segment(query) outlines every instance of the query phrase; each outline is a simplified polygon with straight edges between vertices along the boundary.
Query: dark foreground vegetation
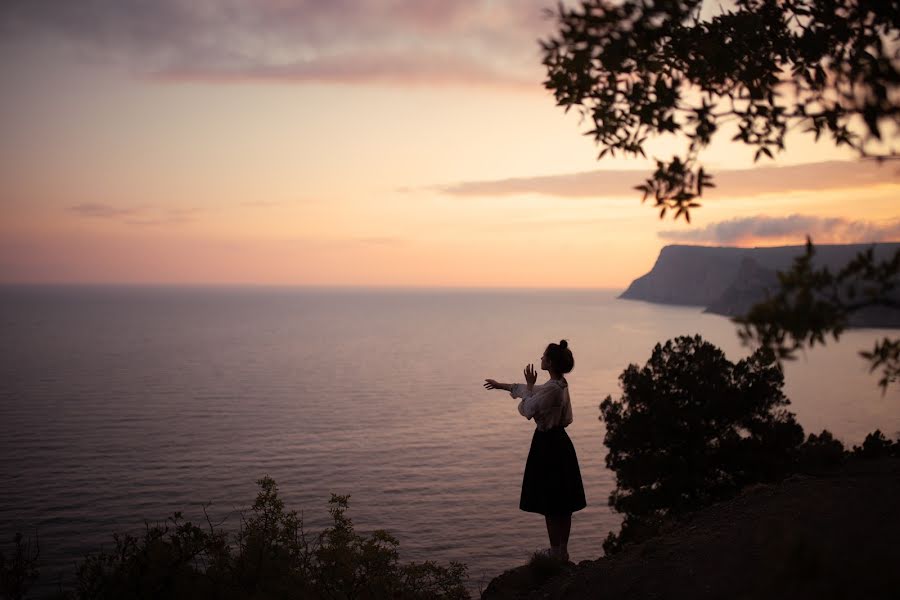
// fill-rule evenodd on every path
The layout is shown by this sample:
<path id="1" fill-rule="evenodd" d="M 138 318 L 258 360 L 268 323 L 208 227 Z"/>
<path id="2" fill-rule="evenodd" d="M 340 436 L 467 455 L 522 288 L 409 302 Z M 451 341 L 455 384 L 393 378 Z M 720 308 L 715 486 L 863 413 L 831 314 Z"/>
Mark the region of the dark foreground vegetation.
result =
<path id="1" fill-rule="evenodd" d="M 608 555 L 620 551 L 625 544 L 653 537 L 667 516 L 687 513 L 731 497 L 749 485 L 776 482 L 794 473 L 814 473 L 840 464 L 850 455 L 873 457 L 900 454 L 900 443 L 889 440 L 880 430 L 868 435 L 862 445 L 848 453 L 828 430 L 807 436 L 788 408 L 790 401 L 783 393 L 784 375 L 772 352 L 764 348 L 733 364 L 719 348 L 697 336 L 682 336 L 656 346 L 645 366 L 631 365 L 619 376 L 623 392 L 621 399 L 606 398 L 599 407 L 605 426 L 606 464 L 616 475 L 616 485 L 608 504 L 625 516 L 620 533 L 610 533 L 603 547 Z"/>
<path id="2" fill-rule="evenodd" d="M 147 525 L 141 537 L 114 535 L 114 549 L 88 556 L 78 567 L 73 588 L 56 592 L 52 598 L 71 599 L 122 599 L 165 598 L 238 600 L 243 599 L 344 599 L 391 598 L 419 600 L 467 598 L 465 564 L 454 563 L 443 567 L 432 562 L 399 564 L 398 540 L 383 530 L 366 535 L 357 534 L 347 513 L 348 497 L 333 495 L 330 502 L 331 526 L 316 534 L 307 533 L 297 512 L 285 510 L 274 480 L 266 476 L 258 482 L 260 489 L 252 508 L 241 516 L 239 532 L 231 535 L 208 520 L 202 527 L 186 521 L 177 512 L 162 525 Z M 0 598 L 18 599 L 28 597 L 28 590 L 37 577 L 37 548 L 17 534 L 11 553 L 0 553 Z"/>

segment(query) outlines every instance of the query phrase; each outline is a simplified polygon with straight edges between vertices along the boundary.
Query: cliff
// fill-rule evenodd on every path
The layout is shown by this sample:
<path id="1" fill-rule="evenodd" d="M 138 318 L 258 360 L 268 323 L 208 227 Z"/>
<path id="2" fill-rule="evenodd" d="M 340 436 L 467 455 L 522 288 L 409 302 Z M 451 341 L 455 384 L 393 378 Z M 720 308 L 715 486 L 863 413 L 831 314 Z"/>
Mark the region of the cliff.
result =
<path id="1" fill-rule="evenodd" d="M 483 600 L 531 599 L 606 600 L 664 598 L 718 599 L 722 598 L 816 600 L 854 598 L 897 599 L 900 581 L 897 544 L 900 534 L 900 457 L 850 461 L 835 471 L 818 476 L 795 476 L 779 484 L 753 486 L 737 497 L 671 522 L 659 536 L 608 557 L 537 573 L 531 565 L 513 569 L 492 580 L 482 596 Z"/>
<path id="2" fill-rule="evenodd" d="M 670 245 L 663 248 L 651 271 L 633 281 L 620 298 L 666 304 L 702 306 L 708 312 L 730 316 L 741 316 L 754 304 L 766 298 L 767 292 L 775 290 L 778 282 L 776 272 L 789 269 L 795 257 L 804 253 L 804 246 L 791 246 L 764 248 L 713 247 L 680 245 Z M 877 259 L 886 259 L 900 248 L 900 243 L 816 245 L 815 267 L 827 267 L 835 273 L 860 252 L 873 247 Z M 854 316 L 851 325 L 877 327 L 900 327 L 900 314 L 890 310 L 868 310 Z"/>

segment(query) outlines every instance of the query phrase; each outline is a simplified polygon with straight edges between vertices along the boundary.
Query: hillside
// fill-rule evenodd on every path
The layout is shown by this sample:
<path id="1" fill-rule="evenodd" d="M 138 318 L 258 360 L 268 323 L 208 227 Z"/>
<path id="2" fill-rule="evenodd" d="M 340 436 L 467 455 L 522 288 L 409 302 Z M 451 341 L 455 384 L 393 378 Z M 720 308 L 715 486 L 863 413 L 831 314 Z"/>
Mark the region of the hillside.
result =
<path id="1" fill-rule="evenodd" d="M 526 566 L 508 571 L 492 581 L 481 598 L 488 600 L 523 598 L 634 600 L 655 598 L 732 599 L 771 598 L 825 600 L 842 598 L 895 599 L 900 597 L 900 458 L 886 458 L 871 460 L 853 460 L 823 477 L 795 476 L 779 484 L 752 487 L 734 499 L 712 506 L 669 525 L 660 536 L 632 547 L 611 558 L 583 561 L 535 587 L 535 574 Z"/>

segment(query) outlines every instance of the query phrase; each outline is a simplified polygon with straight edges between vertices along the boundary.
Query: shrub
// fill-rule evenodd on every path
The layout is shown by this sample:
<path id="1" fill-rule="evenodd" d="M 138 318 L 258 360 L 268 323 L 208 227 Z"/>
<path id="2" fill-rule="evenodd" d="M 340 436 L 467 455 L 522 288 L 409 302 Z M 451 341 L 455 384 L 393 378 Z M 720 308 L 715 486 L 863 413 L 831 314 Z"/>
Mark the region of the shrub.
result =
<path id="1" fill-rule="evenodd" d="M 13 539 L 13 550 L 8 556 L 0 550 L 0 598 L 14 600 L 19 600 L 26 597 L 29 587 L 36 579 L 38 575 L 36 564 L 39 554 L 39 543 L 36 537 L 33 550 L 30 541 L 24 539 L 22 533 L 16 533 Z"/>
<path id="2" fill-rule="evenodd" d="M 860 458 L 876 458 L 888 456 L 900 456 L 900 438 L 895 442 L 889 441 L 879 429 L 866 436 L 861 447 L 857 446 L 853 446 L 853 456 Z"/>
<path id="3" fill-rule="evenodd" d="M 827 430 L 823 430 L 819 435 L 810 434 L 807 439 L 799 448 L 797 464 L 799 470 L 807 472 L 817 472 L 835 467 L 843 462 L 846 457 L 846 452 L 842 443 L 838 440 Z"/>
<path id="4" fill-rule="evenodd" d="M 789 472 L 804 434 L 801 427 L 784 407 L 790 403 L 782 392 L 783 376 L 771 353 L 761 350 L 733 365 L 721 350 L 697 336 L 684 336 L 656 346 L 644 368 L 631 364 L 619 377 L 624 393 L 619 401 L 608 397 L 600 404 L 601 418 L 606 424 L 604 443 L 609 450 L 605 463 L 616 475 L 616 487 L 608 501 L 616 511 L 626 514 L 621 533 L 610 535 L 603 547 L 608 554 L 617 551 L 622 544 L 652 535 L 665 515 L 693 510 L 732 495 L 745 484 L 776 479 Z"/>
<path id="5" fill-rule="evenodd" d="M 305 599 L 374 599 L 385 598 L 415 600 L 468 598 L 465 564 L 453 563 L 445 567 L 432 562 L 399 564 L 398 540 L 382 529 L 365 536 L 356 532 L 347 514 L 349 497 L 333 495 L 330 501 L 331 525 L 316 535 L 308 533 L 296 511 L 286 511 L 274 480 L 266 476 L 257 482 L 260 489 L 251 510 L 242 514 L 239 530 L 233 536 L 213 525 L 209 518 L 203 527 L 185 521 L 179 512 L 162 524 L 146 525 L 142 536 L 114 535 L 114 549 L 90 555 L 78 566 L 74 589 L 61 592 L 63 597 L 72 599 L 203 598 L 228 600 Z M 7 560 L 0 555 L 0 564 L 7 573 Z M 9 598 L 23 597 L 10 594 L 3 590 Z"/>

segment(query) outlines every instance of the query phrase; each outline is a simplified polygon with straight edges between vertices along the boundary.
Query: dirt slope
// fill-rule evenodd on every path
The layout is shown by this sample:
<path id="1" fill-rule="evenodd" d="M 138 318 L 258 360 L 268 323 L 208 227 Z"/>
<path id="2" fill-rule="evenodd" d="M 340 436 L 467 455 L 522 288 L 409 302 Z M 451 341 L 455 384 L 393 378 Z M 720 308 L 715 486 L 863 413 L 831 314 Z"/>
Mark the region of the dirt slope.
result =
<path id="1" fill-rule="evenodd" d="M 900 600 L 900 458 L 885 458 L 874 460 L 853 460 L 834 471 L 822 476 L 796 476 L 776 485 L 752 487 L 733 499 L 703 510 L 668 526 L 662 535 L 605 560 L 585 561 L 554 576 L 534 573 L 524 566 L 507 572 L 492 581 L 482 598 L 494 600 L 508 598 L 623 599 L 666 598 L 719 599 L 779 598 L 827 600 L 840 598 Z"/>

